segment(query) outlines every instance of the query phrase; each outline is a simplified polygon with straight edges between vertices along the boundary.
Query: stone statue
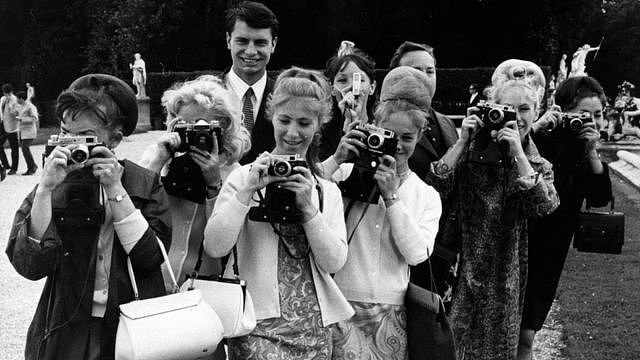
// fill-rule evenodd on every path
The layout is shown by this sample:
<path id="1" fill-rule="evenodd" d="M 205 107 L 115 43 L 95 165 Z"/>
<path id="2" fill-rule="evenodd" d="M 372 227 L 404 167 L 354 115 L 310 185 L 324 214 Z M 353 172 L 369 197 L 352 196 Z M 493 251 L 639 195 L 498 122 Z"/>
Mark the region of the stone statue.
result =
<path id="1" fill-rule="evenodd" d="M 564 81 L 567 77 L 567 70 L 566 61 L 567 55 L 563 54 L 560 61 L 559 66 L 557 78 L 557 84 L 558 84 Z"/>
<path id="2" fill-rule="evenodd" d="M 133 64 L 129 64 L 133 76 L 132 80 L 134 85 L 136 86 L 137 92 L 136 97 L 140 99 L 141 98 L 145 98 L 147 97 L 145 88 L 147 76 L 145 63 L 142 59 L 140 53 L 134 54 L 135 60 Z"/>
<path id="3" fill-rule="evenodd" d="M 577 76 L 582 76 L 587 75 L 586 70 L 586 57 L 589 52 L 599 50 L 600 46 L 592 48 L 587 43 L 577 49 L 575 53 L 573 54 L 573 58 L 571 62 L 571 71 L 568 77 Z"/>

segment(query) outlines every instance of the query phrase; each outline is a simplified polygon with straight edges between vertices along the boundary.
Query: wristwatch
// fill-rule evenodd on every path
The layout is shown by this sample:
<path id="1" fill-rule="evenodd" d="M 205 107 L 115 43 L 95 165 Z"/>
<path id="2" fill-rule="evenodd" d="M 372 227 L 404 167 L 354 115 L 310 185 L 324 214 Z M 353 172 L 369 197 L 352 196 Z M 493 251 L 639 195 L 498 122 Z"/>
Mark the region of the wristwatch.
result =
<path id="1" fill-rule="evenodd" d="M 119 194 L 112 198 L 106 198 L 110 201 L 116 202 L 118 203 L 124 200 L 124 198 L 128 196 L 128 193 L 123 193 L 125 194 Z"/>
<path id="2" fill-rule="evenodd" d="M 398 200 L 398 196 L 397 193 L 393 193 L 387 198 L 383 198 L 384 201 L 389 201 Z"/>

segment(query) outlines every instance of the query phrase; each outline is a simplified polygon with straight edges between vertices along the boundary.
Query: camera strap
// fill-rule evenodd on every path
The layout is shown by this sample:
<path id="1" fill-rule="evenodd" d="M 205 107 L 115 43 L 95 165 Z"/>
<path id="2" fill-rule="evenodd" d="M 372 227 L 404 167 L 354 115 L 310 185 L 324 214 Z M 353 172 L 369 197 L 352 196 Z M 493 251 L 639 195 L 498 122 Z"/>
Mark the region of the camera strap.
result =
<path id="1" fill-rule="evenodd" d="M 348 246 L 349 246 L 356 231 L 364 217 L 372 201 L 374 196 L 378 193 L 378 188 L 377 183 L 371 191 L 368 198 L 366 202 L 363 210 L 351 234 L 348 238 L 347 242 Z M 357 200 L 355 199 L 350 199 L 344 214 L 345 222 L 346 223 L 349 215 L 353 206 Z"/>

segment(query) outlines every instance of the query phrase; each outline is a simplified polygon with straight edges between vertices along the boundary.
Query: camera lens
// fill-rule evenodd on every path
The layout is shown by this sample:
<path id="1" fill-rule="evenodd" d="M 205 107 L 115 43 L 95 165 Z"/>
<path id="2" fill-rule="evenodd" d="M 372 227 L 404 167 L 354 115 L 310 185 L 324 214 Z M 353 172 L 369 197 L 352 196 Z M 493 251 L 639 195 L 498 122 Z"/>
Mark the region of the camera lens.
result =
<path id="1" fill-rule="evenodd" d="M 490 122 L 494 124 L 498 124 L 502 121 L 504 117 L 504 113 L 499 109 L 492 109 L 488 112 L 487 116 Z"/>
<path id="2" fill-rule="evenodd" d="M 286 176 L 290 175 L 291 171 L 291 167 L 288 161 L 276 161 L 273 166 L 273 171 L 276 176 Z"/>
<path id="3" fill-rule="evenodd" d="M 373 149 L 377 149 L 383 145 L 384 139 L 378 134 L 373 133 L 375 134 L 370 134 L 367 139 L 367 144 L 369 147 Z"/>
<path id="4" fill-rule="evenodd" d="M 577 118 L 574 118 L 570 120 L 569 125 L 571 130 L 575 131 L 579 131 L 582 129 L 583 125 L 583 123 L 581 119 Z"/>
<path id="5" fill-rule="evenodd" d="M 71 151 L 70 157 L 71 161 L 77 164 L 81 164 L 85 162 L 86 162 L 89 157 L 89 152 L 88 148 L 84 145 L 78 145 L 78 147 L 77 147 Z"/>

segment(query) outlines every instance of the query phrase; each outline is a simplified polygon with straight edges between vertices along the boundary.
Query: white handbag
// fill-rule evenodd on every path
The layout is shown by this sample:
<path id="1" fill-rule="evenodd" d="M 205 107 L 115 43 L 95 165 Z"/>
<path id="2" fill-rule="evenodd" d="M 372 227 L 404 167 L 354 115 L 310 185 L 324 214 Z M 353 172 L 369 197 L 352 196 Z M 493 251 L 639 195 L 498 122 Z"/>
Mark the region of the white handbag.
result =
<path id="1" fill-rule="evenodd" d="M 237 263 L 237 251 L 234 245 L 233 250 L 234 262 L 233 264 L 234 278 L 230 279 L 221 276 L 216 279 L 210 277 L 198 275 L 201 262 L 203 248 L 201 246 L 199 254 L 199 258 L 194 270 L 190 277 L 182 286 L 180 290 L 184 292 L 201 291 L 204 299 L 214 310 L 220 319 L 224 330 L 223 335 L 226 338 L 238 337 L 247 335 L 253 331 L 256 325 L 256 319 L 252 299 L 248 291 L 244 280 L 240 280 Z"/>
<path id="2" fill-rule="evenodd" d="M 135 297 L 134 301 L 120 305 L 120 315 L 116 338 L 115 355 L 115 360 L 154 360 L 201 359 L 213 354 L 222 338 L 223 326 L 215 311 L 203 300 L 201 291 L 191 291 L 142 300 L 140 300 L 131 262 L 128 257 L 127 265 Z M 162 242 L 158 240 L 159 245 L 176 290 L 178 286 Z"/>

